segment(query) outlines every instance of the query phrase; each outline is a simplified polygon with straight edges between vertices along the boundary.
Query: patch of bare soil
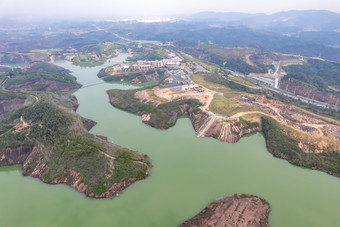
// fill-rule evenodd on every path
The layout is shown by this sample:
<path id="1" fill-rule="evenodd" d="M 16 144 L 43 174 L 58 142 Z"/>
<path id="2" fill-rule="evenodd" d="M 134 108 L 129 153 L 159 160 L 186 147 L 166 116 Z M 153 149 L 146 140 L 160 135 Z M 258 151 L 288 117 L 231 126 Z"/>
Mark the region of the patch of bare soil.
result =
<path id="1" fill-rule="evenodd" d="M 322 117 L 308 112 L 296 107 L 291 105 L 287 105 L 280 102 L 271 100 L 271 101 L 266 100 L 263 96 L 252 95 L 248 95 L 237 98 L 237 101 L 241 102 L 245 102 L 249 104 L 262 110 L 264 115 L 268 115 L 274 118 L 278 121 L 286 125 L 305 132 L 315 132 L 323 135 L 323 132 L 319 129 L 326 124 L 326 120 Z M 251 112 L 246 112 L 242 113 L 239 113 L 234 116 L 230 116 L 233 118 L 237 117 L 242 116 L 248 113 L 253 113 Z"/>
<path id="2" fill-rule="evenodd" d="M 340 126 L 336 125 L 327 125 L 322 128 L 322 129 L 325 134 L 326 135 L 330 135 L 334 137 L 339 140 L 340 140 Z"/>
<path id="3" fill-rule="evenodd" d="M 250 59 L 250 56 L 253 54 L 249 54 L 245 56 L 246 62 L 248 64 L 252 66 L 256 66 L 254 64 Z"/>
<path id="4" fill-rule="evenodd" d="M 156 95 L 167 100 L 172 101 L 184 99 L 196 99 L 200 101 L 203 105 L 200 108 L 202 111 L 209 112 L 209 106 L 211 103 L 213 99 L 216 92 L 197 84 L 192 84 L 194 85 L 185 85 L 172 88 L 165 88 L 159 89 L 155 91 L 155 95 Z"/>
<path id="5" fill-rule="evenodd" d="M 135 93 L 134 97 L 140 101 L 140 102 L 144 103 L 148 103 L 154 105 L 152 106 L 157 106 L 159 105 L 167 102 L 167 100 L 156 95 L 154 95 L 154 91 L 152 90 L 140 90 Z"/>
<path id="6" fill-rule="evenodd" d="M 287 119 L 297 123 L 306 123 L 308 122 L 310 124 L 324 124 L 325 122 L 322 118 L 308 113 L 300 109 L 293 106 L 287 105 L 281 104 L 283 105 L 277 104 L 279 105 L 274 105 L 278 108 L 281 115 L 282 116 Z"/>
<path id="7" fill-rule="evenodd" d="M 337 92 L 340 92 L 340 88 L 331 86 L 329 86 L 329 88 Z"/>
<path id="8" fill-rule="evenodd" d="M 237 142 L 243 135 L 250 134 L 254 132 L 261 131 L 260 126 L 255 127 L 250 127 L 246 128 L 240 123 L 238 121 L 234 122 L 233 121 L 229 122 L 213 115 L 210 116 L 205 113 L 201 112 L 197 114 L 191 114 L 190 119 L 196 132 L 198 137 L 212 137 L 224 142 L 233 143 Z"/>

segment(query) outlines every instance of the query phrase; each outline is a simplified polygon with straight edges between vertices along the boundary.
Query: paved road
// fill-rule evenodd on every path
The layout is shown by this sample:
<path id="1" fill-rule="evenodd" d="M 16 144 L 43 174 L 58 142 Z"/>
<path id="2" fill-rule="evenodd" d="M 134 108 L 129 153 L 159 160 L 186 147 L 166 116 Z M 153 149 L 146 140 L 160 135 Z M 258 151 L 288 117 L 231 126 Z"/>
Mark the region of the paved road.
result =
<path id="1" fill-rule="evenodd" d="M 294 99 L 296 100 L 300 100 L 303 102 L 307 103 L 320 107 L 333 109 L 337 111 L 340 111 L 340 106 L 337 106 L 333 105 L 323 102 L 315 100 L 305 97 L 297 95 L 294 94 L 280 89 L 276 89 L 272 87 L 264 85 L 260 83 L 259 84 L 260 86 L 265 89 L 281 94 Z M 226 69 L 226 71 L 230 72 L 232 75 L 240 77 L 247 79 L 246 76 L 240 73 L 232 71 L 233 70 Z M 258 78 L 254 77 L 251 79 L 255 80 Z M 258 80 L 259 82 L 261 81 L 259 80 Z"/>
<path id="2" fill-rule="evenodd" d="M 315 100 L 305 97 L 298 95 L 296 95 L 292 93 L 279 89 L 272 88 L 268 87 L 265 88 L 267 89 L 277 93 L 281 94 L 294 99 L 303 101 L 303 102 L 315 105 L 320 107 L 333 109 L 337 111 L 340 111 L 340 106 L 331 105 L 327 103 Z"/>
<path id="3" fill-rule="evenodd" d="M 9 78 L 8 76 L 0 85 L 1 89 L 5 83 L 6 83 Z"/>

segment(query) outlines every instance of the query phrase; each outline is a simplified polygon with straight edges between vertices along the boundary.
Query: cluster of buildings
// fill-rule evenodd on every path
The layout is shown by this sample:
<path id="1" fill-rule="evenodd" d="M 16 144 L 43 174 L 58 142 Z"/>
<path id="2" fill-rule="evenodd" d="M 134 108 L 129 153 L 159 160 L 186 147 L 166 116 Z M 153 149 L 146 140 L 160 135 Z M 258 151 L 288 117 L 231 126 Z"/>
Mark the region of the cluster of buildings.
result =
<path id="1" fill-rule="evenodd" d="M 147 71 L 151 69 L 158 68 L 164 68 L 162 67 L 171 68 L 178 68 L 181 64 L 181 59 L 175 55 L 173 54 L 169 54 L 169 57 L 171 58 L 166 59 L 151 61 L 141 60 L 143 61 L 137 61 L 135 65 L 134 63 L 132 66 L 133 70 L 140 71 Z"/>
<path id="2" fill-rule="evenodd" d="M 113 67 L 113 71 L 115 72 L 122 71 L 146 71 L 157 68 L 179 68 L 181 65 L 181 58 L 170 52 L 169 57 L 170 58 L 165 59 L 152 61 L 142 60 L 138 61 L 134 64 L 128 64 L 126 63 L 117 65 Z"/>
<path id="3" fill-rule="evenodd" d="M 23 122 L 24 123 L 19 123 L 14 127 L 15 131 L 22 131 L 26 129 L 29 129 L 29 125 L 27 123 Z"/>

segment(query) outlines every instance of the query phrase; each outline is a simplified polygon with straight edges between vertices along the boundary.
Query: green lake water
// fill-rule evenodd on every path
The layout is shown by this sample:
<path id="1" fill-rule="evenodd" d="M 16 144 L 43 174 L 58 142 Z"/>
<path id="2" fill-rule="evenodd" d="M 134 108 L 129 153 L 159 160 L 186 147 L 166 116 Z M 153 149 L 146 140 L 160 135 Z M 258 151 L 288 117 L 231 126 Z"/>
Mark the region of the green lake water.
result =
<path id="1" fill-rule="evenodd" d="M 87 198 L 82 194 L 65 185 L 47 185 L 36 179 L 22 176 L 21 166 L 4 167 L 0 168 L 0 226 L 30 226 L 34 227 L 45 226 L 114 226 L 118 227 L 131 226 L 176 226 L 197 213 L 216 198 L 237 193 L 250 193 L 266 199 L 271 204 L 270 224 L 274 227 L 290 227 L 301 226 L 311 227 L 340 226 L 340 178 L 333 177 L 321 172 L 296 167 L 283 160 L 275 158 L 266 150 L 264 138 L 260 133 L 245 137 L 235 144 L 223 143 L 213 138 L 197 138 L 188 118 L 180 119 L 174 127 L 167 130 L 156 130 L 142 123 L 140 117 L 114 108 L 109 104 L 106 90 L 113 88 L 129 89 L 134 87 L 124 85 L 104 83 L 95 76 L 103 66 L 91 68 L 81 68 L 64 61 L 57 64 L 73 71 L 79 82 L 85 85 L 75 93 L 80 104 L 78 111 L 82 116 L 99 122 L 90 132 L 100 135 L 107 136 L 109 140 L 121 145 L 148 155 L 153 165 L 150 176 L 144 180 L 136 182 L 122 193 L 119 198 L 97 200 Z M 116 60 L 122 60 L 127 57 L 123 53 Z"/>

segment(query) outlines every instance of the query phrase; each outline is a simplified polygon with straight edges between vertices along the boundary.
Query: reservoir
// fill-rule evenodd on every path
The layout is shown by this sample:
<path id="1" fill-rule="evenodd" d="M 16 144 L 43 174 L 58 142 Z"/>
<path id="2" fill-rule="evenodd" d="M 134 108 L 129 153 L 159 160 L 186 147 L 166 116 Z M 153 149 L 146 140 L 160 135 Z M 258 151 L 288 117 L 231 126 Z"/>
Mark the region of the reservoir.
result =
<path id="1" fill-rule="evenodd" d="M 110 64 L 91 68 L 84 68 L 72 65 L 66 61 L 58 61 L 58 65 L 71 70 L 83 87 L 75 93 L 79 103 L 78 113 L 99 123 L 90 131 L 95 134 L 107 136 L 108 140 L 148 155 L 153 166 L 149 177 L 130 186 L 116 199 L 90 199 L 66 185 L 47 185 L 34 178 L 22 176 L 21 166 L 4 167 L 0 168 L 0 226 L 33 226 L 115 226 L 119 227 L 140 226 L 177 226 L 200 211 L 214 199 L 228 195 L 247 193 L 259 196 L 268 201 L 272 208 L 270 215 L 270 225 L 276 227 L 299 226 L 303 227 L 340 226 L 340 179 L 321 172 L 293 166 L 286 161 L 273 157 L 266 149 L 264 138 L 260 133 L 245 137 L 235 144 L 224 143 L 212 138 L 197 138 L 190 121 L 186 118 L 179 119 L 175 126 L 167 130 L 157 130 L 142 123 L 141 117 L 116 109 L 110 105 L 106 90 L 114 88 L 131 89 L 135 87 L 119 84 L 105 83 L 96 76 L 100 69 Z M 128 55 L 122 54 L 111 61 L 123 61 Z"/>

